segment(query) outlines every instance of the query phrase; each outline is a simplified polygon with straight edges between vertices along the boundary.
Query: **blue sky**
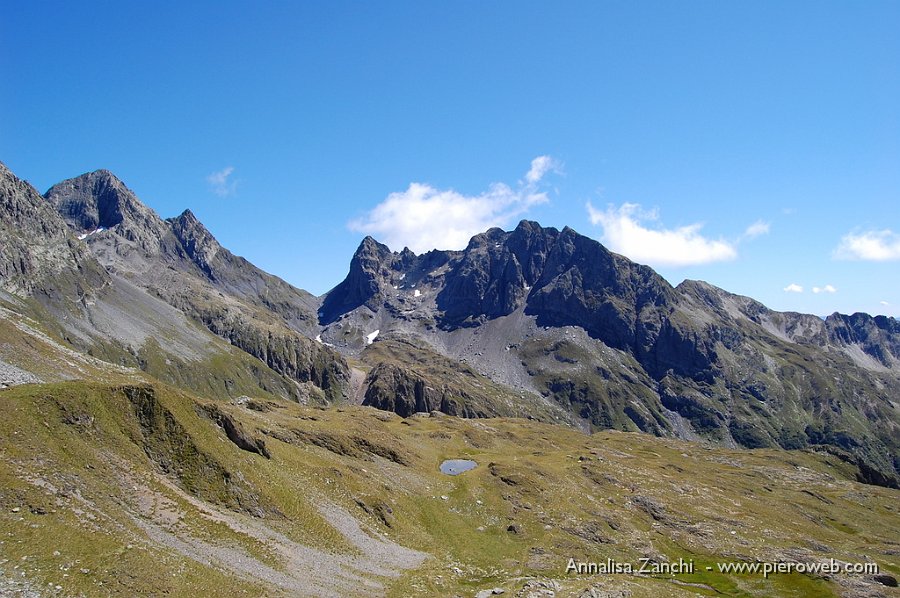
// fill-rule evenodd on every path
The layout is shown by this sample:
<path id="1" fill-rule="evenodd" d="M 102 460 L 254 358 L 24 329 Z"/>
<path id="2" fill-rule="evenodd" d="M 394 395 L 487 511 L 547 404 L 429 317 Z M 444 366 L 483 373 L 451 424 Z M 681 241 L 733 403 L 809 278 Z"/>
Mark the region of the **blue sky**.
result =
<path id="1" fill-rule="evenodd" d="M 6 2 L 0 30 L 0 160 L 43 192 L 58 180 L 108 167 L 164 218 L 190 207 L 226 247 L 300 287 L 321 294 L 342 279 L 353 251 L 367 232 L 398 249 L 459 246 L 468 235 L 493 224 L 510 228 L 525 217 L 556 228 L 568 225 L 643 263 L 652 264 L 672 283 L 699 278 L 785 311 L 900 313 L 900 3 L 894 2 L 318 2 L 129 3 Z"/>

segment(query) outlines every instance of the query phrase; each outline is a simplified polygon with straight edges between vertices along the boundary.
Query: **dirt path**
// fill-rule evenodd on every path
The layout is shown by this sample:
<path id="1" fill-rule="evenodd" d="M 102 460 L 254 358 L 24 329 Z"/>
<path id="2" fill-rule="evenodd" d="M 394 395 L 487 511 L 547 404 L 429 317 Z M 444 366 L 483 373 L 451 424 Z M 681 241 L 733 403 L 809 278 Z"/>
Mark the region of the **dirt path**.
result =
<path id="1" fill-rule="evenodd" d="M 359 550 L 359 554 L 335 554 L 299 544 L 268 525 L 265 521 L 210 505 L 186 493 L 162 475 L 154 476 L 154 480 L 196 509 L 200 516 L 226 525 L 234 531 L 261 542 L 276 554 L 282 562 L 282 567 L 274 568 L 236 546 L 223 546 L 190 535 L 178 523 L 185 514 L 173 500 L 130 474 L 125 474 L 130 488 L 135 488 L 137 512 L 132 519 L 147 535 L 150 540 L 205 565 L 229 572 L 249 581 L 261 582 L 295 596 L 325 596 L 380 595 L 385 592 L 384 580 L 398 577 L 406 570 L 418 567 L 429 555 L 406 548 L 366 530 L 356 518 L 340 506 L 320 501 L 317 507 L 323 517 Z"/>

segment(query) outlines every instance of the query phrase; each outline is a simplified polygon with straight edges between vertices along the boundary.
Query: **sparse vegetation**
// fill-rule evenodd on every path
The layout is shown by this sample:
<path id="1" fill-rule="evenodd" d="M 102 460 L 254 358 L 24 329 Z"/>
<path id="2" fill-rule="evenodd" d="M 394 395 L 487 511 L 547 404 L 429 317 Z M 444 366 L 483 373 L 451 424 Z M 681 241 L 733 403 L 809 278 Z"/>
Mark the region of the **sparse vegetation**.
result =
<path id="1" fill-rule="evenodd" d="M 693 559 L 698 566 L 719 561 L 842 560 L 854 562 L 873 559 L 887 575 L 900 574 L 895 538 L 900 521 L 895 491 L 853 482 L 853 469 L 836 456 L 805 451 L 735 451 L 639 434 L 608 431 L 588 435 L 551 425 L 514 419 L 464 420 L 453 417 L 399 417 L 363 407 L 315 409 L 275 400 L 265 412 L 229 402 L 217 402 L 215 409 L 264 439 L 272 459 L 240 449 L 204 411 L 203 401 L 162 385 L 112 385 L 69 382 L 49 385 L 25 385 L 0 392 L 0 493 L 4 570 L 14 563 L 38 586 L 61 584 L 65 593 L 127 595 L 163 592 L 180 596 L 208 590 L 227 595 L 290 592 L 291 560 L 280 548 L 304 546 L 342 556 L 351 571 L 364 556 L 350 538 L 337 531 L 320 505 L 331 503 L 351 515 L 373 536 L 430 555 L 399 578 L 362 574 L 390 595 L 451 595 L 498 587 L 514 592 L 535 579 L 557 588 L 557 595 L 579 595 L 586 588 L 627 589 L 635 596 L 694 592 L 733 595 L 825 595 L 882 586 L 863 576 L 834 576 L 830 580 L 795 574 L 763 578 L 705 571 L 672 576 L 578 576 L 564 573 L 568 560 L 630 562 Z M 208 565 L 198 556 L 219 546 L 256 564 L 251 570 L 230 568 L 222 560 Z M 478 462 L 476 469 L 454 477 L 440 474 L 438 466 L 446 458 L 467 458 Z"/>

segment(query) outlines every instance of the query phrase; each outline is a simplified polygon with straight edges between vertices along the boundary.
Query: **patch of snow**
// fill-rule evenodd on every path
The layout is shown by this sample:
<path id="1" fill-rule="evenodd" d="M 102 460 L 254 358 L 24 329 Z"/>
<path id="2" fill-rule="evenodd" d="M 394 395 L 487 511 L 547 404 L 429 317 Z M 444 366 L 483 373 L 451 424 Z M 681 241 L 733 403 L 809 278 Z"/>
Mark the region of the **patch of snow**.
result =
<path id="1" fill-rule="evenodd" d="M 380 332 L 381 331 L 377 329 L 371 333 L 367 335 L 367 344 L 372 344 L 379 334 Z"/>
<path id="2" fill-rule="evenodd" d="M 399 280 L 403 281 L 406 275 L 404 272 L 403 275 L 402 273 Z"/>
<path id="3" fill-rule="evenodd" d="M 78 235 L 78 240 L 83 240 L 87 238 L 87 237 L 99 232 L 106 230 L 104 227 L 98 227 L 98 228 L 92 231 Z"/>
<path id="4" fill-rule="evenodd" d="M 524 285 L 524 290 L 526 291 L 530 291 L 532 287 L 527 285 Z"/>
<path id="5" fill-rule="evenodd" d="M 321 344 L 323 344 L 322 337 L 321 339 L 321 334 L 320 334 L 315 337 L 315 341 Z"/>
<path id="6" fill-rule="evenodd" d="M 414 292 L 414 297 L 420 297 L 421 295 L 421 293 L 417 288 Z"/>
<path id="7" fill-rule="evenodd" d="M 398 288 L 398 286 L 397 285 L 393 285 L 393 289 L 397 290 Z"/>

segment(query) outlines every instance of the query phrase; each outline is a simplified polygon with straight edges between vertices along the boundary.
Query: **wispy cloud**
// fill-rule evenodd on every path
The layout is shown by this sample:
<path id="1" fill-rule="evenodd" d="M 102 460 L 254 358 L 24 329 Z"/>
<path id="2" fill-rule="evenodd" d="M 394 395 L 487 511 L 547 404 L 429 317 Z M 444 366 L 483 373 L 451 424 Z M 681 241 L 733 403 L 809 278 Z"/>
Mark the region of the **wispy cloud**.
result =
<path id="1" fill-rule="evenodd" d="M 834 251 L 833 256 L 838 259 L 877 261 L 888 261 L 900 259 L 900 235 L 888 229 L 877 231 L 854 232 L 846 235 L 842 238 L 839 245 Z"/>
<path id="2" fill-rule="evenodd" d="M 881 300 L 879 305 L 886 306 L 890 305 L 889 301 Z"/>
<path id="3" fill-rule="evenodd" d="M 559 166 L 558 162 L 548 155 L 543 155 L 533 159 L 531 163 L 531 167 L 525 177 L 528 184 L 535 184 L 541 180 L 546 174 L 548 172 L 552 170 L 558 172 L 559 170 Z"/>
<path id="4" fill-rule="evenodd" d="M 206 178 L 212 192 L 221 197 L 227 197 L 235 194 L 238 181 L 230 179 L 235 167 L 229 166 L 221 170 L 210 174 Z"/>
<path id="5" fill-rule="evenodd" d="M 770 223 L 760 220 L 758 220 L 746 228 L 742 238 L 752 239 L 762 235 L 768 234 L 770 230 Z"/>
<path id="6" fill-rule="evenodd" d="M 609 206 L 603 211 L 596 209 L 589 202 L 586 207 L 592 224 L 601 226 L 603 230 L 602 240 L 611 249 L 636 261 L 656 266 L 683 266 L 731 260 L 737 256 L 735 244 L 722 239 L 711 239 L 699 234 L 703 225 L 698 223 L 673 229 L 647 226 L 643 223 L 653 223 L 659 220 L 657 210 L 644 211 L 639 204 L 625 203 L 618 207 Z"/>
<path id="7" fill-rule="evenodd" d="M 515 188 L 503 183 L 494 183 L 485 191 L 477 195 L 466 195 L 451 189 L 441 190 L 424 183 L 413 183 L 404 191 L 392 193 L 364 216 L 347 223 L 351 230 L 373 235 L 395 250 L 406 247 L 418 253 L 434 249 L 460 249 L 465 247 L 471 237 L 489 228 L 506 226 L 534 206 L 549 201 L 546 193 L 538 189 L 538 184 L 549 171 L 557 169 L 558 163 L 548 155 L 533 159 L 524 181 Z"/>
<path id="8" fill-rule="evenodd" d="M 828 284 L 823 287 L 813 286 L 811 291 L 815 294 L 824 293 L 832 294 L 837 292 L 837 289 L 833 286 Z"/>
<path id="9" fill-rule="evenodd" d="M 784 292 L 795 293 L 802 293 L 804 289 L 802 286 L 795 283 L 791 283 L 783 289 Z"/>

